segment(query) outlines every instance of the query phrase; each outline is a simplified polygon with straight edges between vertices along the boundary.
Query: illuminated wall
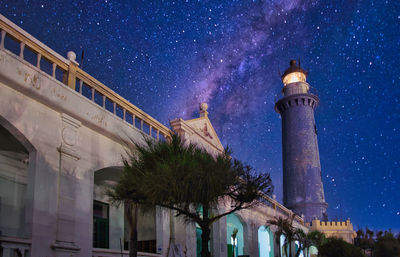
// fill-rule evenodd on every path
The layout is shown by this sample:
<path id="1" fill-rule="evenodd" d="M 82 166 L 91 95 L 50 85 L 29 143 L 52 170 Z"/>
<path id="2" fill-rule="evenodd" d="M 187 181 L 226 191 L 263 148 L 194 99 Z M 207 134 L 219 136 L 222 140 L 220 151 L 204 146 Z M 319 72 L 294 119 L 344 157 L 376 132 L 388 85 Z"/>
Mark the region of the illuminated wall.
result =
<path id="1" fill-rule="evenodd" d="M 270 230 L 270 229 L 264 226 L 261 226 L 258 230 L 258 239 L 259 253 L 259 257 L 273 257 L 274 255 L 273 242 L 273 234 Z"/>
<path id="2" fill-rule="evenodd" d="M 239 219 L 235 214 L 231 214 L 227 216 L 227 238 L 228 252 L 228 257 L 230 257 L 233 255 L 229 255 L 231 253 L 232 245 L 231 235 L 232 235 L 234 229 L 237 228 L 238 230 L 237 237 L 236 235 L 237 241 L 237 245 L 235 251 L 235 256 L 242 255 L 243 255 L 244 242 L 243 225 Z"/>

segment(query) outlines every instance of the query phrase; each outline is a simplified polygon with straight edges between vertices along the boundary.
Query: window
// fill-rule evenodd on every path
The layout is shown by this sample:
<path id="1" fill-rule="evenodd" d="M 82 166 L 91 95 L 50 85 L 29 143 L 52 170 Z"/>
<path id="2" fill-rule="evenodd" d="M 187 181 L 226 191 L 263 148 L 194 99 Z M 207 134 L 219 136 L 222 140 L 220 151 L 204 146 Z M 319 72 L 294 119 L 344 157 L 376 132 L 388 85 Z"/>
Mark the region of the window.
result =
<path id="1" fill-rule="evenodd" d="M 26 195 L 28 175 L 28 164 L 29 156 L 27 151 L 17 139 L 8 131 L 4 128 L 0 126 L 0 234 L 6 236 L 21 237 L 25 236 L 24 231 L 25 233 L 24 227 L 26 226 L 25 217 Z"/>
<path id="2" fill-rule="evenodd" d="M 98 248 L 109 248 L 109 205 L 105 203 L 103 203 L 99 201 L 94 201 L 93 204 L 93 247 Z"/>

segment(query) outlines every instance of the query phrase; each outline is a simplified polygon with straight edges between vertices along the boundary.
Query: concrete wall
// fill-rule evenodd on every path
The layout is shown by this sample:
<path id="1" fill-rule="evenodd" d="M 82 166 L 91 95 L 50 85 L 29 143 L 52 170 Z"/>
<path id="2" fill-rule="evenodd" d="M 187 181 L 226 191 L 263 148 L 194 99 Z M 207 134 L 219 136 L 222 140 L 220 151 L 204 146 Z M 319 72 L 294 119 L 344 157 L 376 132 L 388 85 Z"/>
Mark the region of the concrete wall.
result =
<path id="1" fill-rule="evenodd" d="M 146 136 L 140 131 L 54 79 L 36 68 L 5 50 L 0 50 L 0 116 L 7 126 L 14 128 L 15 132 L 21 134 L 31 146 L 29 163 L 27 195 L 26 222 L 28 228 L 25 237 L 32 239 L 31 256 L 65 256 L 67 250 L 74 256 L 92 256 L 92 214 L 94 175 L 94 171 L 111 166 L 121 166 L 121 156 L 125 153 L 124 140 L 131 139 L 141 143 Z M 163 227 L 163 221 L 159 219 L 158 224 Z M 164 232 L 157 236 L 165 237 Z M 161 249 L 168 248 L 161 245 Z"/>

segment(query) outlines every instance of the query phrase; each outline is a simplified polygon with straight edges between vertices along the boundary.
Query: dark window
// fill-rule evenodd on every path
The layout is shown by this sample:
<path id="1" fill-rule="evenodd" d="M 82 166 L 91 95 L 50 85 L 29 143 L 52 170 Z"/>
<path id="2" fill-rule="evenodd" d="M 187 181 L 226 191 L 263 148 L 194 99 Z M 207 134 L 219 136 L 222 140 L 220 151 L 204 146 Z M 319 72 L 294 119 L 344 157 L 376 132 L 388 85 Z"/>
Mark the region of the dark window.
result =
<path id="1" fill-rule="evenodd" d="M 98 201 L 94 201 L 93 204 L 93 247 L 98 248 L 109 248 L 109 205 Z"/>

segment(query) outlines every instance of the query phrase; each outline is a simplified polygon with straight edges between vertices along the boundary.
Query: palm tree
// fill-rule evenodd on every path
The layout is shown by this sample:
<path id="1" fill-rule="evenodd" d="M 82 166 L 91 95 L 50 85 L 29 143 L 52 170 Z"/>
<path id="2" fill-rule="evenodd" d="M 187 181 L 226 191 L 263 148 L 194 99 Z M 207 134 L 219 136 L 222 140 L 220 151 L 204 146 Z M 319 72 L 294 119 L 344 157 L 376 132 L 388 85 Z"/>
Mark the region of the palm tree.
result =
<path id="1" fill-rule="evenodd" d="M 139 203 L 153 206 L 158 205 L 175 211 L 176 215 L 183 217 L 186 221 L 197 223 L 202 231 L 202 257 L 210 257 L 208 246 L 212 224 L 219 219 L 238 210 L 250 208 L 258 204 L 262 194 L 271 195 L 273 188 L 270 175 L 266 173 L 256 174 L 251 167 L 231 158 L 229 149 L 215 156 L 192 144 L 185 144 L 178 135 L 173 135 L 169 142 L 159 141 L 147 141 L 145 145 L 135 144 L 135 148 L 128 153 L 129 158 L 124 160 L 125 168 L 122 176 L 114 190 L 117 190 L 115 196 L 119 196 L 119 188 L 123 193 L 123 199 L 130 195 L 136 200 L 140 199 Z M 221 202 L 225 204 L 224 212 L 219 213 L 213 212 Z"/>
<path id="2" fill-rule="evenodd" d="M 277 229 L 276 234 L 279 235 L 279 239 L 282 234 L 285 236 L 284 247 L 284 251 L 286 256 L 292 257 L 292 242 L 294 242 L 296 237 L 296 229 L 293 225 L 293 221 L 295 217 L 295 213 L 289 218 L 284 218 L 280 217 L 270 220 L 268 220 L 266 225 L 269 226 L 271 225 L 276 226 Z M 289 255 L 287 252 L 289 249 Z"/>
<path id="3" fill-rule="evenodd" d="M 124 167 L 120 179 L 118 183 L 107 190 L 107 194 L 112 204 L 118 206 L 124 204 L 126 208 L 125 212 L 126 220 L 128 221 L 129 231 L 129 257 L 137 257 L 138 246 L 138 242 L 137 227 L 139 206 L 141 206 L 142 211 L 146 211 L 148 206 L 144 201 L 145 197 L 141 193 L 134 189 L 133 185 L 130 184 L 132 174 L 129 172 L 130 166 L 128 161 L 124 159 Z"/>
<path id="4" fill-rule="evenodd" d="M 305 256 L 306 257 L 308 257 L 308 250 L 309 248 L 312 244 L 311 240 L 307 237 L 307 235 L 303 230 L 298 228 L 295 233 L 295 238 L 299 243 L 299 247 L 296 252 L 294 257 L 298 257 L 300 254 L 303 249 Z"/>
<path id="5" fill-rule="evenodd" d="M 326 238 L 325 234 L 319 231 L 315 230 L 314 231 L 310 231 L 307 233 L 307 237 L 311 240 L 312 244 L 318 248 L 319 248 L 326 242 Z"/>
<path id="6" fill-rule="evenodd" d="M 374 242 L 375 244 L 374 235 L 374 231 L 367 228 L 366 229 L 365 233 L 366 237 L 366 242 L 367 248 L 372 255 L 374 251 L 373 247 L 374 249 Z"/>
<path id="7" fill-rule="evenodd" d="M 311 231 L 306 234 L 302 229 L 297 229 L 295 233 L 295 240 L 299 241 L 300 246 L 296 253 L 296 257 L 300 255 L 301 250 L 305 251 L 304 252 L 305 257 L 308 257 L 309 253 L 309 250 L 311 246 L 316 246 L 318 249 L 326 240 L 325 235 L 321 232 L 315 230 Z"/>
<path id="8" fill-rule="evenodd" d="M 354 241 L 354 244 L 362 250 L 366 256 L 368 251 L 368 255 L 374 255 L 374 248 L 375 244 L 374 231 L 371 230 L 367 228 L 365 230 L 365 233 L 363 229 L 359 229 L 356 233 L 357 233 L 357 236 Z M 376 233 L 376 238 L 378 238 L 382 236 L 383 232 L 381 231 Z"/>

